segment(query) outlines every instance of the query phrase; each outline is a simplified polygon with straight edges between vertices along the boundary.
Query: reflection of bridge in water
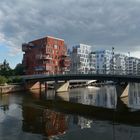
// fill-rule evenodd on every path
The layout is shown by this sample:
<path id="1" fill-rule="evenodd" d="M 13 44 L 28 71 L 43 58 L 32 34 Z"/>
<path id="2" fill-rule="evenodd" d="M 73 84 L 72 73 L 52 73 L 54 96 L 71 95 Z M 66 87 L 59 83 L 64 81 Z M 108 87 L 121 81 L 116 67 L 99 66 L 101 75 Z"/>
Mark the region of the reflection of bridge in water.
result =
<path id="1" fill-rule="evenodd" d="M 48 137 L 55 136 L 63 135 L 67 135 L 67 132 L 70 126 L 73 125 L 82 129 L 87 128 L 92 128 L 94 124 L 99 122 L 98 131 L 101 129 L 108 133 L 107 128 L 102 126 L 105 120 L 126 124 L 131 124 L 136 125 L 140 124 L 140 110 L 131 111 L 130 107 L 130 103 L 128 98 L 131 98 L 132 104 L 135 103 L 137 98 L 139 94 L 134 94 L 137 92 L 130 93 L 133 89 L 137 87 L 136 91 L 139 92 L 140 90 L 139 84 L 130 84 L 129 93 L 135 96 L 130 96 L 122 99 L 127 99 L 127 104 L 121 100 L 116 96 L 116 90 L 115 86 L 105 86 L 97 88 L 92 89 L 82 88 L 77 89 L 73 89 L 69 92 L 60 93 L 56 93 L 52 91 L 48 91 L 48 92 L 44 94 L 43 100 L 34 103 L 41 106 L 41 110 L 39 109 L 34 110 L 32 107 L 24 106 L 23 110 L 23 114 L 24 118 L 22 129 L 26 132 L 39 133 L 43 134 Z M 129 125 L 118 126 L 116 125 L 115 131 L 119 133 L 120 129 L 122 134 L 127 136 L 125 130 L 131 131 Z M 52 111 L 56 110 L 60 112 Z M 111 131 L 114 128 L 110 128 Z M 135 109 L 135 104 L 133 106 Z M 119 105 L 116 104 L 119 103 Z M 44 99 L 45 96 L 45 101 Z"/>
<path id="2" fill-rule="evenodd" d="M 46 139 L 51 137 L 54 138 L 59 138 L 59 136 L 67 137 L 73 129 L 76 128 L 75 134 L 77 139 L 79 132 L 83 139 L 88 136 L 90 130 L 93 139 L 93 134 L 95 139 L 103 139 L 106 135 L 106 138 L 112 140 L 113 130 L 114 128 L 116 139 L 121 135 L 125 136 L 128 140 L 132 138 L 131 136 L 136 134 L 136 132 L 139 137 L 139 130 L 133 125 L 140 125 L 140 105 L 138 101 L 139 97 L 140 89 L 140 84 L 131 83 L 129 89 L 129 94 L 127 98 L 117 98 L 116 93 L 116 86 L 108 86 L 96 87 L 91 89 L 83 88 L 72 89 L 71 91 L 64 93 L 56 93 L 52 91 L 43 92 L 40 96 L 39 92 L 32 94 L 28 94 L 29 98 L 23 95 L 23 96 L 28 98 L 17 98 L 16 101 L 20 103 L 22 118 L 20 122 L 20 126 L 23 132 L 27 132 L 31 134 L 39 134 L 43 135 L 43 138 Z M 8 106 L 12 103 L 10 97 L 11 95 L 6 94 L 6 96 L 4 95 L 0 96 L 0 112 L 4 111 L 3 105 Z M 35 100 L 29 100 L 30 95 L 35 96 Z M 8 112 L 12 112 L 14 111 L 9 109 L 11 108 L 7 108 Z M 19 93 L 17 97 L 21 97 Z M 79 130 L 82 129 L 82 131 Z M 88 132 L 85 132 L 87 130 Z"/>
<path id="3" fill-rule="evenodd" d="M 53 91 L 47 91 L 46 94 L 46 98 L 48 99 L 52 99 L 56 98 L 56 97 L 65 101 L 73 102 L 78 103 L 89 105 L 104 107 L 109 108 L 114 108 L 114 110 L 117 106 L 117 89 L 118 87 L 114 85 L 105 85 L 107 86 L 96 87 L 90 88 L 92 89 L 84 88 L 80 89 L 82 88 L 73 89 L 68 92 L 64 92 L 56 93 Z M 126 99 L 123 99 L 124 103 L 125 104 L 129 107 L 134 107 L 140 109 L 140 83 L 129 83 L 129 87 L 128 85 L 127 90 L 124 91 L 123 94 L 122 98 L 126 98 L 125 97 L 129 100 L 126 101 L 128 102 L 124 101 Z M 82 93 L 81 91 L 82 89 Z"/>

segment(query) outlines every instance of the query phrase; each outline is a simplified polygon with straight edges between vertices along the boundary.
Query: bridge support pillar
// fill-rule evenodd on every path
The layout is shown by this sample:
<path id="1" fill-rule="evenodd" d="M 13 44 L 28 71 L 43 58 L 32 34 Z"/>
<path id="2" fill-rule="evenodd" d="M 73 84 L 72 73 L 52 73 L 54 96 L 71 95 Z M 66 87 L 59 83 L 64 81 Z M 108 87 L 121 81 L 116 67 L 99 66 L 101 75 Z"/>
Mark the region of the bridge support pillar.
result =
<path id="1" fill-rule="evenodd" d="M 33 90 L 40 89 L 40 85 L 41 87 L 40 82 L 37 82 L 29 81 L 25 83 L 25 90 Z"/>
<path id="2" fill-rule="evenodd" d="M 69 81 L 61 82 L 63 83 L 58 83 L 58 81 L 55 81 L 54 86 L 55 92 L 64 92 L 68 91 L 69 85 Z"/>
<path id="3" fill-rule="evenodd" d="M 45 88 L 46 91 L 48 88 L 48 84 L 43 82 L 39 82 L 29 81 L 25 83 L 25 90 L 35 90 L 39 89 L 41 92 L 42 88 Z"/>
<path id="4" fill-rule="evenodd" d="M 128 96 L 129 88 L 129 84 L 127 83 L 120 83 L 120 84 L 116 86 L 117 97 L 121 97 L 120 98 Z"/>

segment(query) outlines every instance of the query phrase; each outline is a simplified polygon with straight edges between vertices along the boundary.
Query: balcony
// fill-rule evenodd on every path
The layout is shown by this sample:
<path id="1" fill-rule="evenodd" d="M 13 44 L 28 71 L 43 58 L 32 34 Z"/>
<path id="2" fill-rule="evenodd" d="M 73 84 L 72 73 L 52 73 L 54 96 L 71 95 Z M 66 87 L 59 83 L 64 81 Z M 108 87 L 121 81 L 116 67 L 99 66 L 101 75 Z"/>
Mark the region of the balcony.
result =
<path id="1" fill-rule="evenodd" d="M 51 69 L 51 67 L 49 66 L 44 67 L 46 66 L 36 66 L 35 69 L 35 71 L 50 71 Z"/>
<path id="2" fill-rule="evenodd" d="M 48 55 L 42 55 L 41 59 L 47 60 L 51 60 L 52 58 Z"/>
<path id="3" fill-rule="evenodd" d="M 40 55 L 36 55 L 37 60 L 38 59 L 49 60 L 53 59 L 48 55 L 46 55 L 38 54 Z"/>
<path id="4" fill-rule="evenodd" d="M 50 53 L 52 52 L 46 51 L 47 56 L 48 54 L 52 54 Z"/>
<path id="5" fill-rule="evenodd" d="M 46 66 L 45 69 L 47 71 L 51 71 L 52 69 L 52 67 L 50 66 Z"/>
<path id="6" fill-rule="evenodd" d="M 44 71 L 45 69 L 45 67 L 43 66 L 37 66 L 33 69 L 35 69 L 35 71 Z"/>

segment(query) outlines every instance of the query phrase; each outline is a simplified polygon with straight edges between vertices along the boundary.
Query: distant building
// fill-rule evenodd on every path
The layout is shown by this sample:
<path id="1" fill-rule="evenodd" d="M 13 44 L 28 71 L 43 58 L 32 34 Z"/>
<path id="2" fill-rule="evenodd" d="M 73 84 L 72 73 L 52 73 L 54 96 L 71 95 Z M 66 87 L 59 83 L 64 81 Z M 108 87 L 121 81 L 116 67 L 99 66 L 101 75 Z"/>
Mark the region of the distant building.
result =
<path id="1" fill-rule="evenodd" d="M 70 67 L 71 73 L 82 73 L 84 74 L 89 73 L 90 67 L 89 56 L 91 52 L 91 46 L 83 44 L 78 44 L 80 45 L 73 46 L 71 53 L 71 69 Z"/>
<path id="2" fill-rule="evenodd" d="M 116 74 L 126 74 L 126 62 L 127 56 L 123 54 L 117 54 L 115 55 L 115 59 L 116 63 L 115 61 L 116 65 Z"/>
<path id="3" fill-rule="evenodd" d="M 97 50 L 99 51 L 95 51 L 96 59 L 96 72 L 99 73 L 108 74 L 113 72 L 114 70 L 115 72 L 115 64 L 116 66 L 115 61 L 114 59 L 115 59 L 113 55 L 112 56 L 112 51 L 106 50 Z"/>
<path id="4" fill-rule="evenodd" d="M 139 58 L 138 69 L 138 73 L 140 76 L 140 60 Z"/>
<path id="5" fill-rule="evenodd" d="M 96 56 L 95 52 L 91 52 L 89 55 L 89 69 L 90 67 L 89 72 L 90 73 L 96 73 Z"/>
<path id="6" fill-rule="evenodd" d="M 67 54 L 67 47 L 63 39 L 56 38 L 54 37 L 48 36 L 43 38 L 35 40 L 34 40 L 30 42 L 22 44 L 22 51 L 26 53 L 23 54 L 23 64 L 25 68 L 25 72 L 27 75 L 38 74 L 50 74 L 65 73 L 69 70 L 70 62 L 70 60 Z"/>
<path id="7" fill-rule="evenodd" d="M 138 74 L 139 70 L 139 67 L 140 59 L 139 59 L 135 57 L 127 57 L 126 62 L 126 68 L 127 74 Z"/>

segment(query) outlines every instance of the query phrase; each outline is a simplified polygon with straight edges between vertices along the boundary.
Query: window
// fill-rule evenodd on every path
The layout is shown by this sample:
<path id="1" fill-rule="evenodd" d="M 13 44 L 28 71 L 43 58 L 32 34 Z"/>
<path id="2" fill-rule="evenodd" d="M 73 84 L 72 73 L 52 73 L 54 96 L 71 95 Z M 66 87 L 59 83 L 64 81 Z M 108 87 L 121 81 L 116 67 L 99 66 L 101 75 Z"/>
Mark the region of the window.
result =
<path id="1" fill-rule="evenodd" d="M 57 49 L 59 47 L 56 45 L 54 45 L 54 49 Z"/>

